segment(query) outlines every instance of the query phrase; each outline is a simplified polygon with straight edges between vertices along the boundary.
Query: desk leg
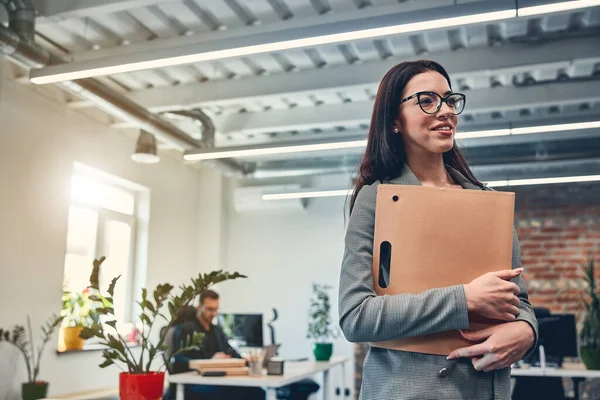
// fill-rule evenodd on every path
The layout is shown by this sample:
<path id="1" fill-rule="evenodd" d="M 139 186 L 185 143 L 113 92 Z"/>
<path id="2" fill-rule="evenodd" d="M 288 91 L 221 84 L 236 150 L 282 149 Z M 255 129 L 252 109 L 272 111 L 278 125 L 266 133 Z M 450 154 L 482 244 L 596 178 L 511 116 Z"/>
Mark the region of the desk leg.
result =
<path id="1" fill-rule="evenodd" d="M 329 400 L 330 380 L 330 374 L 328 369 L 327 369 L 323 371 L 323 400 Z"/>
<path id="2" fill-rule="evenodd" d="M 571 378 L 574 386 L 574 398 L 577 400 L 579 400 L 580 399 L 579 394 L 579 383 L 583 382 L 586 379 L 582 377 L 573 377 Z"/>
<path id="3" fill-rule="evenodd" d="M 184 388 L 185 388 L 184 384 L 182 384 L 178 383 L 177 385 L 176 383 L 176 400 L 184 400 Z"/>
<path id="4" fill-rule="evenodd" d="M 341 393 L 341 397 L 344 398 L 346 397 L 346 362 L 343 362 L 341 365 L 342 374 L 342 378 L 341 380 L 342 384 Z"/>
<path id="5" fill-rule="evenodd" d="M 274 388 L 268 387 L 270 388 L 266 388 L 266 400 L 276 400 L 276 388 Z"/>

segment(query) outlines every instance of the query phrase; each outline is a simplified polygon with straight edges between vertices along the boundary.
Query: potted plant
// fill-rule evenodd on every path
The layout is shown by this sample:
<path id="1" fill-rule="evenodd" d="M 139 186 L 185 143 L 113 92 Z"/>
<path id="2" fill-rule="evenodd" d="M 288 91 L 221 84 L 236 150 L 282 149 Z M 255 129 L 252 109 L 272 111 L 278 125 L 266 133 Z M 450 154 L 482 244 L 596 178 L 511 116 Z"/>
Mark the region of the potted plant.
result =
<path id="1" fill-rule="evenodd" d="M 309 320 L 307 338 L 315 341 L 313 348 L 314 357 L 318 361 L 328 361 L 332 355 L 333 349 L 333 343 L 329 340 L 337 337 L 338 331 L 331 328 L 330 306 L 330 300 L 328 292 L 331 288 L 330 285 L 313 283 L 313 295 L 309 312 Z"/>
<path id="2" fill-rule="evenodd" d="M 582 329 L 580 333 L 580 353 L 583 363 L 586 365 L 587 369 L 594 370 L 600 369 L 600 297 L 597 292 L 597 287 L 594 273 L 595 267 L 594 260 L 590 258 L 584 279 L 587 283 L 586 294 L 589 299 L 584 304 L 586 311 L 583 320 Z"/>
<path id="3" fill-rule="evenodd" d="M 190 304 L 194 298 L 214 284 L 233 279 L 246 277 L 236 272 L 230 273 L 221 270 L 199 275 L 191 280 L 191 284 L 181 285 L 177 294 L 173 292 L 174 287 L 169 284 L 159 284 L 150 295 L 146 289 L 142 289 L 141 299 L 138 303 L 141 309 L 139 316 L 143 328 L 141 334 L 141 349 L 137 358 L 127 346 L 123 338 L 116 331 L 116 320 L 114 320 L 113 297 L 115 286 L 119 277 L 113 278 L 106 291 L 107 297 L 102 294 L 99 287 L 99 275 L 100 267 L 105 257 L 93 262 L 93 269 L 90 279 L 90 287 L 98 293 L 90 296 L 93 301 L 101 301 L 103 306 L 96 309 L 97 313 L 108 319 L 104 324 L 95 321 L 90 327 L 84 327 L 80 336 L 85 339 L 97 337 L 106 348 L 102 353 L 104 360 L 99 367 L 104 368 L 114 364 L 122 370 L 119 377 L 120 400 L 156 400 L 162 398 L 164 386 L 164 360 L 159 367 L 151 365 L 156 357 L 165 350 L 164 340 L 169 328 L 173 326 L 179 311 Z M 198 349 L 203 339 L 204 334 L 196 334 L 187 341 L 177 353 L 193 349 Z M 166 329 L 162 329 L 156 342 L 150 341 L 152 330 L 159 317 L 168 323 Z M 162 311 L 166 304 L 168 313 Z"/>
<path id="4" fill-rule="evenodd" d="M 93 289 L 87 288 L 81 292 L 76 292 L 64 291 L 62 296 L 63 306 L 61 314 L 64 317 L 62 327 L 62 333 L 65 350 L 81 350 L 86 341 L 79 336 L 84 327 L 91 326 L 95 322 L 99 322 L 99 315 L 95 312 L 96 308 L 101 304 L 91 299 Z"/>
<path id="5" fill-rule="evenodd" d="M 57 330 L 61 323 L 63 318 L 62 316 L 52 315 L 43 327 L 41 327 L 42 332 L 40 345 L 36 348 L 34 342 L 29 315 L 27 318 L 27 330 L 22 325 L 15 325 L 12 331 L 6 330 L 0 328 L 0 342 L 6 342 L 11 344 L 17 348 L 24 358 L 28 375 L 28 381 L 22 384 L 22 400 L 33 400 L 46 398 L 48 389 L 48 382 L 38 380 L 40 369 L 41 356 L 45 347 L 53 333 Z"/>

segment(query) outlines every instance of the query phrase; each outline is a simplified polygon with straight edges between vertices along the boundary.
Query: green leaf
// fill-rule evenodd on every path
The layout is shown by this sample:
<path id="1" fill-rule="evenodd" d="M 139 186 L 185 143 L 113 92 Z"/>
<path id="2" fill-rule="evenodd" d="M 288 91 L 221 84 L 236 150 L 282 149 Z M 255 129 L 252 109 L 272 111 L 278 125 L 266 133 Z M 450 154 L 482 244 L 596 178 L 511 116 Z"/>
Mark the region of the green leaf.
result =
<path id="1" fill-rule="evenodd" d="M 79 337 L 86 340 L 96 336 L 96 331 L 88 327 L 84 327 L 80 333 Z"/>
<path id="2" fill-rule="evenodd" d="M 107 325 L 111 326 L 112 328 L 116 329 L 116 325 L 117 321 L 115 320 L 110 320 L 112 321 L 107 321 L 106 324 Z"/>
<path id="3" fill-rule="evenodd" d="M 112 298 L 114 295 L 114 290 L 116 283 L 121 276 L 122 275 L 116 276 L 118 277 L 113 278 L 107 290 L 107 292 Z"/>
<path id="4" fill-rule="evenodd" d="M 140 319 L 148 326 L 152 325 L 152 322 L 149 317 L 145 314 L 140 314 Z"/>
<path id="5" fill-rule="evenodd" d="M 99 277 L 101 264 L 107 259 L 103 256 L 99 259 L 94 260 L 92 273 L 90 277 L 90 286 L 94 289 L 99 290 Z"/>
<path id="6" fill-rule="evenodd" d="M 110 359 L 106 359 L 106 360 L 98 366 L 101 368 L 105 368 L 115 363 Z"/>

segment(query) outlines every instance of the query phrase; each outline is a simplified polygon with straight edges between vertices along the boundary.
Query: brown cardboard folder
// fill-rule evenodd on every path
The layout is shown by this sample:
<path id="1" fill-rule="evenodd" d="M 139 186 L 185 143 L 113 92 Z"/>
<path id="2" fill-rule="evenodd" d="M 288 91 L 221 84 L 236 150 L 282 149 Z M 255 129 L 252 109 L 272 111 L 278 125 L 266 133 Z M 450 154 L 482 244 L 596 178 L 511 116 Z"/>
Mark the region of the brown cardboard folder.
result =
<path id="1" fill-rule="evenodd" d="M 514 215 L 514 193 L 386 184 L 380 184 L 377 191 L 374 240 L 373 247 L 373 277 L 374 289 L 378 295 L 392 295 L 402 293 L 419 293 L 429 289 L 468 283 L 479 276 L 488 272 L 511 268 Z M 447 355 L 453 350 L 474 344 L 462 338 L 458 331 L 448 331 L 434 334 L 388 341 L 369 343 L 373 346 L 429 354 Z M 501 322 L 470 315 L 471 329 L 478 329 Z"/>

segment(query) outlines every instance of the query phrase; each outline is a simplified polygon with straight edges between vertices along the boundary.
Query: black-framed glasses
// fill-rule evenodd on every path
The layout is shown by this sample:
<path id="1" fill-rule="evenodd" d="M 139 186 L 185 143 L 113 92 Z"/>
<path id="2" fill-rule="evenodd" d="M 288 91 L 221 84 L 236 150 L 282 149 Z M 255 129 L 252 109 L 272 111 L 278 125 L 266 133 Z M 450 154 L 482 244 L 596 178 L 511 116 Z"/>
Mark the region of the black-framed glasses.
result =
<path id="1" fill-rule="evenodd" d="M 466 102 L 466 95 L 459 93 L 452 93 L 445 97 L 442 97 L 438 94 L 434 92 L 425 91 L 423 92 L 418 92 L 401 100 L 400 103 L 401 104 L 411 99 L 416 97 L 419 105 L 423 112 L 429 114 L 435 114 L 441 109 L 442 102 L 445 102 L 451 110 L 453 115 L 459 115 L 464 110 Z"/>

